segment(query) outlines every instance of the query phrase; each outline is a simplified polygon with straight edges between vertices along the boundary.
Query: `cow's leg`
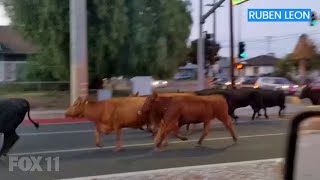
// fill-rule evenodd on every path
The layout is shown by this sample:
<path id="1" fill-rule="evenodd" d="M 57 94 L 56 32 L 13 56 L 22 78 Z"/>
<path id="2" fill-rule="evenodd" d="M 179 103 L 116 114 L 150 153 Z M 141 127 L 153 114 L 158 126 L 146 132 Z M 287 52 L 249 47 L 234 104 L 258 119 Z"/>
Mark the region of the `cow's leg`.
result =
<path id="1" fill-rule="evenodd" d="M 222 122 L 230 133 L 235 143 L 236 141 L 237 143 L 237 138 L 234 127 L 232 123 L 231 117 L 229 116 L 227 116 L 222 119 L 221 120 Z"/>
<path id="2" fill-rule="evenodd" d="M 174 131 L 173 132 L 175 136 L 176 137 L 183 141 L 189 140 L 188 139 L 188 138 L 181 135 L 180 136 L 179 130 L 179 126 L 178 125 L 174 127 Z"/>
<path id="3" fill-rule="evenodd" d="M 210 127 L 210 122 L 212 121 L 208 121 L 204 122 L 204 127 L 202 135 L 197 143 L 197 147 L 200 147 L 202 144 L 202 142 L 204 139 L 209 133 Z"/>
<path id="4" fill-rule="evenodd" d="M 280 117 L 284 116 L 280 113 L 287 107 L 284 105 L 282 106 L 280 106 L 279 113 L 278 112 L 279 117 Z"/>
<path id="5" fill-rule="evenodd" d="M 155 152 L 161 151 L 161 147 L 162 143 L 164 140 L 168 142 L 168 138 L 167 136 L 169 135 L 170 131 L 169 127 L 171 127 L 166 125 L 165 125 L 163 121 L 162 120 L 156 136 L 154 139 L 155 147 L 154 151 L 157 151 Z"/>
<path id="6" fill-rule="evenodd" d="M 261 117 L 260 109 L 257 113 L 257 117 Z"/>
<path id="7" fill-rule="evenodd" d="M 3 146 L 0 152 L 0 158 L 1 156 L 2 155 L 6 156 L 7 154 L 13 146 L 17 141 L 19 138 L 20 137 L 16 134 L 15 130 L 14 132 L 5 132 L 4 135 L 4 141 Z"/>
<path id="8" fill-rule="evenodd" d="M 156 151 L 161 151 L 161 147 L 163 140 L 166 140 L 167 141 L 166 144 L 168 141 L 167 135 L 168 136 L 167 134 L 163 132 L 164 131 L 160 129 L 157 134 L 154 141 L 155 142 L 155 146 L 156 146 L 154 150 L 154 151 L 158 152 Z"/>
<path id="9" fill-rule="evenodd" d="M 190 128 L 190 124 L 187 124 L 186 129 L 187 130 L 186 135 L 188 135 L 192 134 L 195 128 L 195 124 L 193 124 L 191 130 Z"/>
<path id="10" fill-rule="evenodd" d="M 96 147 L 103 147 L 103 145 L 101 143 L 100 139 L 101 133 L 98 126 L 96 126 L 95 133 L 95 143 Z"/>
<path id="11" fill-rule="evenodd" d="M 117 128 L 115 129 L 116 137 L 116 145 L 114 151 L 116 151 L 116 152 L 121 150 L 122 148 L 122 129 L 121 128 Z"/>
<path id="12" fill-rule="evenodd" d="M 252 106 L 253 112 L 254 110 L 251 120 L 255 120 L 254 119 L 257 113 L 260 109 L 253 107 Z"/>
<path id="13" fill-rule="evenodd" d="M 269 116 L 267 114 L 267 108 L 266 107 L 262 108 L 264 109 L 264 115 L 266 119 L 269 119 Z"/>
<path id="14" fill-rule="evenodd" d="M 189 132 L 190 128 L 190 124 L 186 124 L 186 128 L 187 134 Z"/>
<path id="15" fill-rule="evenodd" d="M 233 119 L 235 122 L 236 125 L 237 123 L 238 116 L 234 116 L 236 115 L 234 113 L 235 109 L 231 109 L 230 107 L 229 112 L 229 114 Z"/>

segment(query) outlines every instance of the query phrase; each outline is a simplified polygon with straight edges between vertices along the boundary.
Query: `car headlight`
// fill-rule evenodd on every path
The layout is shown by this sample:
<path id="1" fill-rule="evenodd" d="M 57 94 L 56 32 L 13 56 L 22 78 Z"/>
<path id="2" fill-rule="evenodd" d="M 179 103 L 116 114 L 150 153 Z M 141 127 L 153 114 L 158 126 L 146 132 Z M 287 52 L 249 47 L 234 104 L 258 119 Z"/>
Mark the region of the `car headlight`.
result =
<path id="1" fill-rule="evenodd" d="M 280 86 L 284 89 L 286 89 L 290 87 L 287 85 L 282 85 L 284 86 Z"/>
<path id="2" fill-rule="evenodd" d="M 226 82 L 225 85 L 231 85 L 231 82 Z"/>
<path id="3" fill-rule="evenodd" d="M 155 86 L 158 85 L 160 84 L 158 83 L 160 82 L 156 81 L 151 84 Z"/>
<path id="4" fill-rule="evenodd" d="M 292 86 L 295 88 L 296 88 L 300 87 L 297 85 Z"/>

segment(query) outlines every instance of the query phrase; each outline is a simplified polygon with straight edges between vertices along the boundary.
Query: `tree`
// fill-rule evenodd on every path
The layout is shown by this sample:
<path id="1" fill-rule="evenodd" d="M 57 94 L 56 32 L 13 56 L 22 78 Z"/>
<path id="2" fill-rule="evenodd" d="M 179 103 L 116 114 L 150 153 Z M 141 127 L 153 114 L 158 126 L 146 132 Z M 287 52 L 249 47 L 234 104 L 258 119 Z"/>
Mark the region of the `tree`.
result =
<path id="1" fill-rule="evenodd" d="M 192 22 L 190 13 L 188 9 L 189 1 L 173 0 L 155 0 L 151 1 L 145 0 L 87 0 L 88 18 L 88 50 L 89 70 L 90 80 L 94 77 L 109 77 L 119 75 L 152 75 L 156 77 L 163 78 L 171 76 L 184 57 L 186 49 L 186 44 L 190 31 L 190 26 Z M 69 0 L 48 0 L 44 1 L 34 0 L 4 0 L 5 9 L 12 21 L 14 26 L 18 31 L 39 48 L 39 54 L 30 57 L 28 65 L 29 78 L 41 80 L 69 80 L 69 42 Z"/>
<path id="2" fill-rule="evenodd" d="M 205 64 L 209 64 L 211 65 L 215 64 L 215 62 L 219 60 L 218 53 L 220 49 L 220 44 L 219 44 L 214 40 L 207 40 L 209 41 L 205 41 L 204 46 L 205 44 L 206 49 L 208 52 L 209 53 L 205 53 Z M 188 50 L 188 56 L 187 61 L 189 61 L 195 64 L 197 64 L 197 50 L 198 40 L 194 40 L 191 42 L 191 46 Z"/>
<path id="3" fill-rule="evenodd" d="M 289 54 L 285 57 L 279 61 L 278 62 L 276 65 L 275 72 L 274 71 L 275 76 L 285 77 L 291 80 L 293 79 L 291 75 L 293 73 L 297 70 L 298 66 L 298 62 L 294 61 L 294 54 L 290 53 L 292 54 Z"/>

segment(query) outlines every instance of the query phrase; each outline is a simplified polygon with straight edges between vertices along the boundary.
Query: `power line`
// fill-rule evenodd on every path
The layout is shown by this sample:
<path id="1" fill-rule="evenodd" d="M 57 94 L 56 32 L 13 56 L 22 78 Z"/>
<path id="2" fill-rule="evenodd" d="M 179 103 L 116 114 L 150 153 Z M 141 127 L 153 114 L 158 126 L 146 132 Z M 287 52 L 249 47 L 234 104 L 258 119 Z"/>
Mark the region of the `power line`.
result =
<path id="1" fill-rule="evenodd" d="M 289 37 L 289 35 L 287 36 L 280 36 L 276 37 L 272 36 L 272 39 L 269 39 L 269 44 L 270 43 L 276 41 L 284 40 L 293 39 L 298 39 L 299 37 L 291 35 Z M 243 41 L 247 44 L 248 43 L 267 43 L 268 41 L 267 39 L 258 39 L 254 40 L 249 40 Z M 308 36 L 320 35 L 320 31 L 319 33 L 315 33 Z M 222 46 L 230 46 L 229 44 L 225 44 Z M 316 39 L 315 41 L 317 41 Z"/>
<path id="2" fill-rule="evenodd" d="M 272 36 L 272 41 L 275 41 L 283 38 L 288 39 L 293 38 L 297 38 L 297 36 L 299 36 L 304 33 L 295 33 L 295 34 L 279 35 L 277 36 L 273 35 L 269 35 Z M 266 41 L 265 37 L 264 39 L 252 39 L 242 40 L 245 42 L 259 42 Z M 307 34 L 309 36 L 320 35 L 320 30 L 319 32 L 315 32 Z M 223 40 L 221 41 L 220 42 L 226 41 L 230 41 L 228 40 Z"/>

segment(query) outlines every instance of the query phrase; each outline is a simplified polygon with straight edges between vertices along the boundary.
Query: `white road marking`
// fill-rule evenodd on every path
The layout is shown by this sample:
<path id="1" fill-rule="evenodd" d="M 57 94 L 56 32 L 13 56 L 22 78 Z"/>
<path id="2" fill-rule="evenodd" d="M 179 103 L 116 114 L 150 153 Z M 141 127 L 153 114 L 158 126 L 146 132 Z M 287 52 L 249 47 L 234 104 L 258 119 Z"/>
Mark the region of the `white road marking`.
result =
<path id="1" fill-rule="evenodd" d="M 17 156 L 30 155 L 43 154 L 62 153 L 74 152 L 83 151 L 87 151 L 103 149 L 111 149 L 115 147 L 113 146 L 107 146 L 105 147 L 99 148 L 95 147 L 89 148 L 80 148 L 74 149 L 56 150 L 44 151 L 32 152 L 27 152 L 8 154 L 11 156 Z M 287 134 L 285 133 L 277 133 L 273 134 L 267 134 L 255 135 L 241 136 L 237 137 L 240 139 L 251 138 L 259 137 L 276 136 L 282 136 Z M 124 147 L 134 147 L 147 146 L 151 146 L 155 144 L 153 143 L 142 143 L 140 144 L 132 144 L 122 146 Z M 199 140 L 197 139 L 191 139 L 193 140 L 183 141 L 176 141 L 168 142 L 171 144 L 176 144 L 192 142 L 196 142 Z M 218 138 L 210 138 L 204 140 L 206 141 L 210 141 L 223 140 L 232 139 L 232 137 L 222 137 Z"/>
<path id="2" fill-rule="evenodd" d="M 32 136 L 45 135 L 49 135 L 64 134 L 82 133 L 90 133 L 95 131 L 93 130 L 76 130 L 74 131 L 60 131 L 50 132 L 46 132 L 30 133 L 17 133 L 21 136 Z"/>
<path id="3" fill-rule="evenodd" d="M 113 178 L 130 177 L 137 175 L 141 175 L 155 173 L 165 173 L 169 171 L 178 171 L 193 170 L 209 168 L 226 167 L 244 165 L 262 163 L 271 162 L 275 162 L 277 163 L 283 161 L 283 158 L 276 158 L 272 159 L 265 159 L 246 161 L 222 163 L 205 165 L 191 166 L 172 168 L 159 169 L 153 170 L 141 171 L 122 173 L 104 175 L 81 177 L 65 179 L 60 179 L 63 180 L 85 180 L 102 179 Z"/>
<path id="4" fill-rule="evenodd" d="M 67 122 L 55 123 L 51 123 L 41 124 L 41 121 L 37 121 L 41 127 L 42 126 L 55 125 L 73 124 L 81 124 L 88 123 L 92 123 L 92 121 L 86 121 L 72 122 Z"/>

